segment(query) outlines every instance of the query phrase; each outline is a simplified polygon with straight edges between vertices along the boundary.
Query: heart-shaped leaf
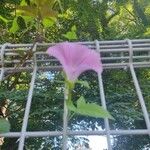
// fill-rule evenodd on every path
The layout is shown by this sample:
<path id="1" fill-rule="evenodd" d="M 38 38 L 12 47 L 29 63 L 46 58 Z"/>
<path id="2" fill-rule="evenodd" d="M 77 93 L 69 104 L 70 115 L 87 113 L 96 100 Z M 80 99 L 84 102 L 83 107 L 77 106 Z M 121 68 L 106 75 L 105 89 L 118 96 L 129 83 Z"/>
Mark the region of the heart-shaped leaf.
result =
<path id="1" fill-rule="evenodd" d="M 72 102 L 67 103 L 68 107 L 68 109 L 75 112 L 75 113 L 87 116 L 99 118 L 105 118 L 114 119 L 107 110 L 106 110 L 102 107 L 94 103 L 86 103 L 84 97 L 81 96 L 78 100 L 77 103 L 77 107 L 75 107 L 72 103 Z"/>

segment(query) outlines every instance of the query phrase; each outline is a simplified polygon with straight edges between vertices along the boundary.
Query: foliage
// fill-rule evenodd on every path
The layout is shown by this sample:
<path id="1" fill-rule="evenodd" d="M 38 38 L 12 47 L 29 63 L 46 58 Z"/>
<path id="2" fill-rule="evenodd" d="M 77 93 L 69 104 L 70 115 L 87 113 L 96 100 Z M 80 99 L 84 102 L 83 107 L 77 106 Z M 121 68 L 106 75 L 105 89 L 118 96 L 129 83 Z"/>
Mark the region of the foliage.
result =
<path id="1" fill-rule="evenodd" d="M 10 125 L 9 121 L 3 118 L 0 118 L 0 133 L 5 133 L 10 131 Z"/>
<path id="2" fill-rule="evenodd" d="M 50 1 L 46 0 L 0 0 L 0 43 L 31 43 L 36 41 L 53 42 L 57 42 L 66 40 L 73 41 L 103 40 L 113 39 L 111 40 L 130 38 L 150 38 L 150 4 L 149 0 L 118 0 L 114 1 L 110 0 L 71 0 Z M 127 70 L 108 70 L 103 72 L 103 78 L 108 110 L 114 116 L 115 120 L 110 121 L 110 129 L 138 129 L 146 127 L 141 111 L 141 107 L 139 104 L 130 74 Z M 62 130 L 63 94 L 64 84 L 58 81 L 63 81 L 61 73 L 54 71 L 56 72 L 47 72 L 43 74 L 38 74 L 33 97 L 28 127 L 28 131 L 41 130 Z M 27 97 L 31 75 L 32 74 L 23 72 L 13 74 L 2 83 L 0 89 L 0 100 L 7 98 L 10 102 L 8 106 L 8 119 L 11 125 L 11 131 L 20 131 L 25 107 L 25 101 Z M 99 93 L 97 75 L 92 72 L 88 72 L 81 75 L 79 79 L 89 81 L 89 86 L 87 83 L 83 83 L 83 85 L 91 88 L 84 88 L 77 83 L 72 94 L 76 105 L 78 99 L 82 96 L 84 96 L 87 102 L 87 104 L 92 102 L 100 104 L 99 97 Z M 135 149 L 139 150 L 149 148 L 149 142 L 150 140 L 148 136 L 114 136 L 113 150 L 122 149 Z M 98 130 L 97 126 L 104 128 L 104 120 L 90 117 L 84 117 L 80 115 L 74 115 L 69 122 L 69 128 L 73 130 Z M 38 138 L 28 139 L 25 144 L 25 149 L 39 149 L 41 145 L 42 145 L 51 149 L 60 149 L 62 137 L 55 138 Z M 149 113 L 150 111 L 150 101 L 149 90 L 150 76 L 149 69 L 137 69 L 137 73 L 146 103 Z M 17 149 L 17 138 L 7 139 L 6 138 L 2 149 L 7 149 L 11 146 L 12 149 Z M 78 144 L 82 141 L 86 143 L 89 142 L 82 138 L 70 138 L 73 147 L 74 143 Z"/>
<path id="3" fill-rule="evenodd" d="M 83 99 L 85 98 L 81 96 L 77 101 L 77 107 L 76 107 L 71 103 L 68 102 L 67 105 L 69 109 L 70 110 L 74 112 L 75 113 L 87 116 L 99 118 L 106 118 L 113 119 L 113 118 L 109 113 L 108 111 L 107 111 L 102 107 L 94 103 L 86 103 L 85 99 Z"/>

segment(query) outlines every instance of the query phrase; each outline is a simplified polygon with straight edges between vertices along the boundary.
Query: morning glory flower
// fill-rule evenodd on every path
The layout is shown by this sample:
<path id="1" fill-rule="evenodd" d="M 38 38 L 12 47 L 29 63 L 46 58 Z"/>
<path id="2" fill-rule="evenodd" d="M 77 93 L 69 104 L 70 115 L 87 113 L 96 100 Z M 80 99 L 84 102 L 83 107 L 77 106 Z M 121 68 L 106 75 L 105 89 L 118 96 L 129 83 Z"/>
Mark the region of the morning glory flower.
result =
<path id="1" fill-rule="evenodd" d="M 47 52 L 49 55 L 54 57 L 58 59 L 62 65 L 63 69 L 66 74 L 65 88 L 65 92 L 64 111 L 64 118 L 66 119 L 68 115 L 68 110 L 78 114 L 88 116 L 100 118 L 106 118 L 113 119 L 113 118 L 106 109 L 94 103 L 86 103 L 86 102 L 83 96 L 82 96 L 78 99 L 76 103 L 76 107 L 72 101 L 72 91 L 74 88 L 75 83 L 79 83 L 78 79 L 79 75 L 88 70 L 93 70 L 97 72 L 97 73 L 101 73 L 102 71 L 102 64 L 100 59 L 100 55 L 97 51 L 92 50 L 85 46 L 78 43 L 76 43 L 62 42 L 48 48 Z M 80 81 L 81 85 L 86 85 L 81 83 L 86 82 L 84 81 Z M 66 129 L 63 136 L 66 137 L 66 131 L 67 133 Z M 67 130 L 67 126 L 64 122 L 64 126 Z M 65 137 L 64 140 L 66 139 Z"/>
<path id="2" fill-rule="evenodd" d="M 102 72 L 102 64 L 100 58 L 100 54 L 97 52 L 92 50 L 85 46 L 78 43 L 77 43 L 61 42 L 63 43 L 59 43 L 54 46 L 48 48 L 47 52 L 49 55 L 54 57 L 58 59 L 62 65 L 63 69 L 66 74 L 67 78 L 67 80 L 74 82 L 78 79 L 79 75 L 88 70 L 93 70 L 97 72 Z"/>

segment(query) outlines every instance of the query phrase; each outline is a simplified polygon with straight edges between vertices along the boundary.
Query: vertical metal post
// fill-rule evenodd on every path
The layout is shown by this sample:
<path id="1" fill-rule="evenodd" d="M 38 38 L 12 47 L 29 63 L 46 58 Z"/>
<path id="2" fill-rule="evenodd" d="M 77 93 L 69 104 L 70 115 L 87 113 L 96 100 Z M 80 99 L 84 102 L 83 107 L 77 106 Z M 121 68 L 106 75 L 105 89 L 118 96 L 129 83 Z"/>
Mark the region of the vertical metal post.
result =
<path id="1" fill-rule="evenodd" d="M 32 77 L 30 84 L 30 87 L 27 100 L 25 111 L 24 117 L 23 119 L 23 123 L 21 132 L 21 136 L 20 138 L 18 150 L 23 150 L 24 146 L 25 138 L 25 134 L 27 127 L 28 121 L 30 110 L 32 99 L 34 87 L 35 79 L 36 79 L 37 67 L 36 54 L 34 54 L 34 67 Z M 36 43 L 33 49 L 33 51 L 36 51 L 36 45 L 37 47 Z"/>
<path id="2" fill-rule="evenodd" d="M 62 144 L 63 142 L 62 148 L 63 150 L 67 150 L 68 147 L 67 142 L 68 135 L 104 135 L 104 132 L 107 138 L 108 150 L 112 150 L 111 142 L 111 135 L 146 135 L 150 134 L 150 120 L 148 111 L 146 107 L 142 93 L 137 76 L 136 75 L 135 69 L 133 64 L 133 58 L 138 58 L 140 60 L 137 54 L 133 57 L 133 45 L 139 45 L 142 43 L 141 47 L 140 45 L 140 50 L 148 51 L 148 57 L 150 53 L 148 48 L 150 47 L 150 40 L 138 40 L 134 43 L 133 44 L 130 40 L 126 40 L 129 46 L 129 67 L 135 88 L 142 110 L 147 129 L 129 130 L 111 130 L 109 126 L 109 121 L 108 119 L 104 119 L 105 127 L 105 131 L 73 131 L 69 131 L 67 130 L 68 122 L 68 109 L 66 103 L 66 102 L 68 94 L 67 88 L 65 91 L 64 96 L 65 97 L 64 104 L 63 125 L 63 132 L 51 131 L 53 132 L 46 131 L 42 132 L 44 131 L 27 132 L 27 129 L 28 121 L 33 93 L 36 76 L 37 70 L 37 65 L 36 54 L 34 54 L 34 65 L 32 77 L 28 94 L 25 111 L 22 126 L 21 132 L 12 132 L 1 134 L 0 135 L 2 137 L 20 137 L 19 145 L 18 149 L 23 150 L 26 137 L 26 136 L 33 137 L 55 136 L 59 136 L 63 135 Z M 15 49 L 19 47 L 29 46 L 31 45 L 21 44 L 11 44 L 7 43 L 3 45 L 1 45 L 0 54 L 1 55 L 0 62 L 0 80 L 1 82 L 4 78 L 4 74 L 6 69 L 12 72 L 14 68 L 12 67 L 6 67 L 5 63 L 9 63 L 13 62 L 14 63 L 12 59 L 8 60 L 6 59 L 5 61 L 5 51 L 7 56 L 11 58 L 13 56 L 15 56 L 15 51 L 12 51 Z M 108 42 L 108 40 L 103 47 L 102 51 L 105 52 L 110 49 L 113 52 L 119 52 L 121 53 L 120 57 L 123 56 L 124 52 L 128 52 L 128 49 L 123 50 L 122 47 L 117 49 L 113 48 L 115 44 L 117 48 L 118 46 L 118 41 L 112 41 Z M 102 76 L 101 73 L 98 73 L 98 77 L 99 85 L 100 96 L 103 108 L 107 109 L 106 106 L 105 94 Z M 122 64 L 120 64 L 125 62 L 121 61 L 121 63 L 115 63 L 111 63 L 107 64 L 110 68 L 111 66 L 113 67 L 109 69 L 111 69 L 115 68 L 115 64 L 117 68 L 122 68 Z M 139 65 L 136 65 L 136 67 L 145 67 L 141 65 L 144 62 L 148 67 L 150 62 L 138 61 Z M 99 52 L 100 48 L 99 42 L 95 41 L 97 51 Z M 145 45 L 141 42 L 143 41 L 149 41 L 147 42 L 146 42 L 147 48 L 145 48 Z M 22 68 L 28 71 L 30 69 L 27 67 Z M 92 43 L 93 45 L 93 42 L 87 42 L 86 44 L 88 45 Z M 7 45 L 11 48 L 7 52 Z M 113 60 L 117 58 L 109 57 L 108 61 L 109 60 L 113 58 Z M 35 51 L 37 45 L 36 44 L 33 50 L 34 51 Z M 15 63 L 19 61 L 20 60 L 15 60 Z M 42 45 L 50 45 L 46 43 Z M 106 43 L 108 43 L 108 48 L 106 44 Z M 136 50 L 139 48 L 135 48 Z M 40 61 L 42 60 L 37 60 Z"/>
<path id="3" fill-rule="evenodd" d="M 106 108 L 107 110 L 105 97 L 103 84 L 101 73 L 99 71 L 98 76 L 99 86 L 100 94 L 102 105 L 105 110 Z M 107 142 L 108 146 L 108 150 L 112 150 L 111 144 L 110 131 L 109 122 L 107 118 L 105 118 L 104 121 L 106 130 Z M 99 47 L 99 43 L 96 39 L 95 43 L 96 41 L 96 48 L 97 52 L 99 52 L 100 46 Z"/>
<path id="4" fill-rule="evenodd" d="M 68 119 L 68 110 L 66 102 L 68 98 L 68 90 L 66 85 L 65 84 L 64 98 L 64 106 L 63 121 L 63 144 L 62 148 L 63 150 L 67 150 L 67 133 Z"/>
<path id="5" fill-rule="evenodd" d="M 131 40 L 127 40 L 129 47 L 129 56 L 130 54 L 129 63 L 130 70 L 133 80 L 134 84 L 137 94 L 142 110 L 144 117 L 147 128 L 149 131 L 149 136 L 150 134 L 150 120 L 149 116 L 144 100 L 140 87 L 135 71 L 133 65 L 133 51 L 132 44 Z"/>
<path id="6" fill-rule="evenodd" d="M 3 79 L 4 73 L 4 55 L 6 46 L 8 46 L 8 43 L 4 44 L 3 44 L 1 48 L 1 57 L 0 55 L 1 59 L 1 68 L 0 79 L 0 83 Z"/>

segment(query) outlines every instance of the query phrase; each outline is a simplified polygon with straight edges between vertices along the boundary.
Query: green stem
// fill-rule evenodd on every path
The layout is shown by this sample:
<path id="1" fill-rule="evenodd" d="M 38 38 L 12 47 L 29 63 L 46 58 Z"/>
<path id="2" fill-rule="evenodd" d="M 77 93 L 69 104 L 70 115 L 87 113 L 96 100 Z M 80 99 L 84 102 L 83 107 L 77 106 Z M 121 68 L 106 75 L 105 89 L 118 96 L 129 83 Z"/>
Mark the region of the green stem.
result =
<path id="1" fill-rule="evenodd" d="M 67 105 L 67 103 L 72 103 L 72 99 L 71 101 L 72 95 L 73 83 L 71 83 L 67 81 L 66 80 L 65 89 L 65 94 L 64 107 L 63 122 L 63 145 L 62 149 L 65 150 L 67 150 L 67 131 L 68 121 L 69 111 Z"/>
<path id="2" fill-rule="evenodd" d="M 72 90 L 73 90 L 69 84 L 68 85 L 68 101 L 70 102 L 72 99 Z"/>

